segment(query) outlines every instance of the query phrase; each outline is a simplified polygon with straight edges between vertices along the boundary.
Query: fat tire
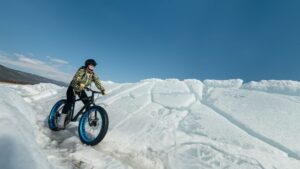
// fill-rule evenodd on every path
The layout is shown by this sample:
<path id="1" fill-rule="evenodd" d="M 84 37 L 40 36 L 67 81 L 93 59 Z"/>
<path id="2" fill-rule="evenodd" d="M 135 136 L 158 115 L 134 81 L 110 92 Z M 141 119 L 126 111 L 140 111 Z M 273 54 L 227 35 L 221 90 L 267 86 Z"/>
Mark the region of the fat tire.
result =
<path id="1" fill-rule="evenodd" d="M 84 112 L 80 119 L 79 124 L 78 131 L 81 142 L 87 145 L 93 146 L 96 145 L 101 142 L 104 138 L 107 132 L 109 124 L 109 121 L 107 113 L 105 109 L 100 106 L 95 106 L 91 107 L 88 111 Z M 101 131 L 100 132 L 96 138 L 92 140 L 87 140 L 84 135 L 85 135 L 84 130 L 85 120 L 87 120 L 86 117 L 87 119 L 89 115 L 89 111 L 93 109 L 98 109 L 96 110 L 100 113 L 102 121 Z"/>
<path id="2" fill-rule="evenodd" d="M 58 108 L 59 108 L 66 103 L 66 99 L 61 99 L 63 100 L 60 100 L 54 104 L 54 106 L 52 108 L 48 117 L 48 123 L 49 129 L 51 129 L 53 131 L 58 131 L 60 130 L 58 126 L 57 125 L 57 120 L 58 114 L 57 116 L 58 111 L 57 113 Z"/>

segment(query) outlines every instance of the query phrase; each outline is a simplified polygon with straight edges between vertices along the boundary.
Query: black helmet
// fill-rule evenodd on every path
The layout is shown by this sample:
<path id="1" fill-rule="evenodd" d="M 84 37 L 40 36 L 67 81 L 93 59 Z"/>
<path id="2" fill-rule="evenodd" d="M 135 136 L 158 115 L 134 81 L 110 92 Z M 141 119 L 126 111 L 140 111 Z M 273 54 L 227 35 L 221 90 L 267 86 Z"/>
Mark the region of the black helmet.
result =
<path id="1" fill-rule="evenodd" d="M 87 66 L 90 65 L 96 66 L 97 64 L 95 60 L 93 59 L 89 59 L 85 61 L 85 67 L 89 67 Z"/>

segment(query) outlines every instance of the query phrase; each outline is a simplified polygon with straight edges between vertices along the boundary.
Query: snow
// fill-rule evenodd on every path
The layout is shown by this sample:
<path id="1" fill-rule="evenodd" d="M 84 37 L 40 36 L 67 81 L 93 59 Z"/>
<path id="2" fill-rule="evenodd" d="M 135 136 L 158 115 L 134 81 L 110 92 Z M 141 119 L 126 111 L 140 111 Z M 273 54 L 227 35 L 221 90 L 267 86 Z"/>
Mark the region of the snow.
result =
<path id="1" fill-rule="evenodd" d="M 244 85 L 243 86 L 244 89 L 255 90 L 273 93 L 276 93 L 289 95 L 300 96 L 300 82 L 296 81 L 286 80 L 263 80 L 259 82 L 255 82 L 253 81 L 248 83 Z"/>
<path id="2" fill-rule="evenodd" d="M 267 81 L 243 83 L 242 79 L 220 80 L 206 80 L 202 82 L 195 79 L 189 79 L 181 81 L 177 79 L 148 79 L 135 83 L 125 83 L 103 82 L 108 94 L 104 96 L 96 96 L 96 103 L 104 107 L 108 112 L 110 123 L 108 133 L 102 142 L 96 146 L 92 147 L 84 145 L 79 140 L 77 130 L 78 122 L 71 123 L 66 130 L 57 132 L 49 131 L 47 121 L 49 112 L 54 103 L 65 96 L 66 89 L 52 84 L 20 85 L 0 84 L 1 102 L 0 129 L 0 166 L 5 169 L 28 168 L 87 169 L 205 169 L 211 168 L 216 169 L 293 169 L 300 168 L 300 135 L 299 114 L 300 104 L 300 82 L 292 81 Z M 81 103 L 75 106 L 76 110 L 80 109 Z"/>
<path id="3" fill-rule="evenodd" d="M 204 80 L 204 83 L 206 87 L 211 87 L 228 88 L 240 88 L 243 84 L 243 80 L 239 79 L 232 79 L 228 80 Z"/>
<path id="4" fill-rule="evenodd" d="M 1 148 L 0 157 L 0 164 L 1 168 L 10 169 L 20 168 L 27 169 L 46 169 L 50 168 L 50 164 L 47 161 L 46 155 L 42 153 L 41 149 L 34 140 L 37 131 L 35 123 L 35 117 L 36 113 L 32 109 L 24 100 L 23 98 L 10 89 L 5 87 L 1 87 L 0 92 L 2 96 L 0 98 L 1 107 L 0 124 L 0 150 Z"/>

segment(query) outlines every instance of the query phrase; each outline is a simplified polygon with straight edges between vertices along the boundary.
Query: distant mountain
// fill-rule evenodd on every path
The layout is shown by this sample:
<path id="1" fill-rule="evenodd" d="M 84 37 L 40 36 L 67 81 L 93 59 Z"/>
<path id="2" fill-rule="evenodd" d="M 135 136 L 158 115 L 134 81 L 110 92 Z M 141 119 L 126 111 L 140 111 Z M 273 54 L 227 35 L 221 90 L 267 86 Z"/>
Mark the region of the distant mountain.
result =
<path id="1" fill-rule="evenodd" d="M 16 70 L 8 68 L 2 65 L 0 65 L 0 82 L 16 83 L 21 84 L 29 84 L 48 83 L 52 83 L 61 86 L 67 86 L 67 84 L 63 82 L 58 81 L 49 79 L 44 77 Z"/>

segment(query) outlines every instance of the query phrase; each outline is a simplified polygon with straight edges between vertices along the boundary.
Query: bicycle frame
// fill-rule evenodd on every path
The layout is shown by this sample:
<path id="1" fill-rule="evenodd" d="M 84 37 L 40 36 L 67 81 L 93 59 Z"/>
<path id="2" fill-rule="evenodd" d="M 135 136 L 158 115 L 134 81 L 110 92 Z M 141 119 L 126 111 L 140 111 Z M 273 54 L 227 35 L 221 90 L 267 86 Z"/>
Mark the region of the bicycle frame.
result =
<path id="1" fill-rule="evenodd" d="M 70 122 L 71 121 L 77 121 L 78 117 L 82 114 L 84 110 L 88 110 L 91 108 L 89 107 L 96 106 L 95 102 L 94 101 L 94 94 L 97 93 L 101 93 L 99 92 L 91 90 L 93 89 L 87 88 L 86 88 L 87 90 L 92 92 L 92 95 L 86 98 L 83 98 L 86 99 L 88 101 L 86 105 L 85 103 L 84 106 L 79 110 L 75 116 L 74 118 L 74 111 L 75 103 L 82 100 L 82 99 L 79 99 L 81 98 L 75 100 L 74 105 L 72 105 L 71 112 Z"/>

